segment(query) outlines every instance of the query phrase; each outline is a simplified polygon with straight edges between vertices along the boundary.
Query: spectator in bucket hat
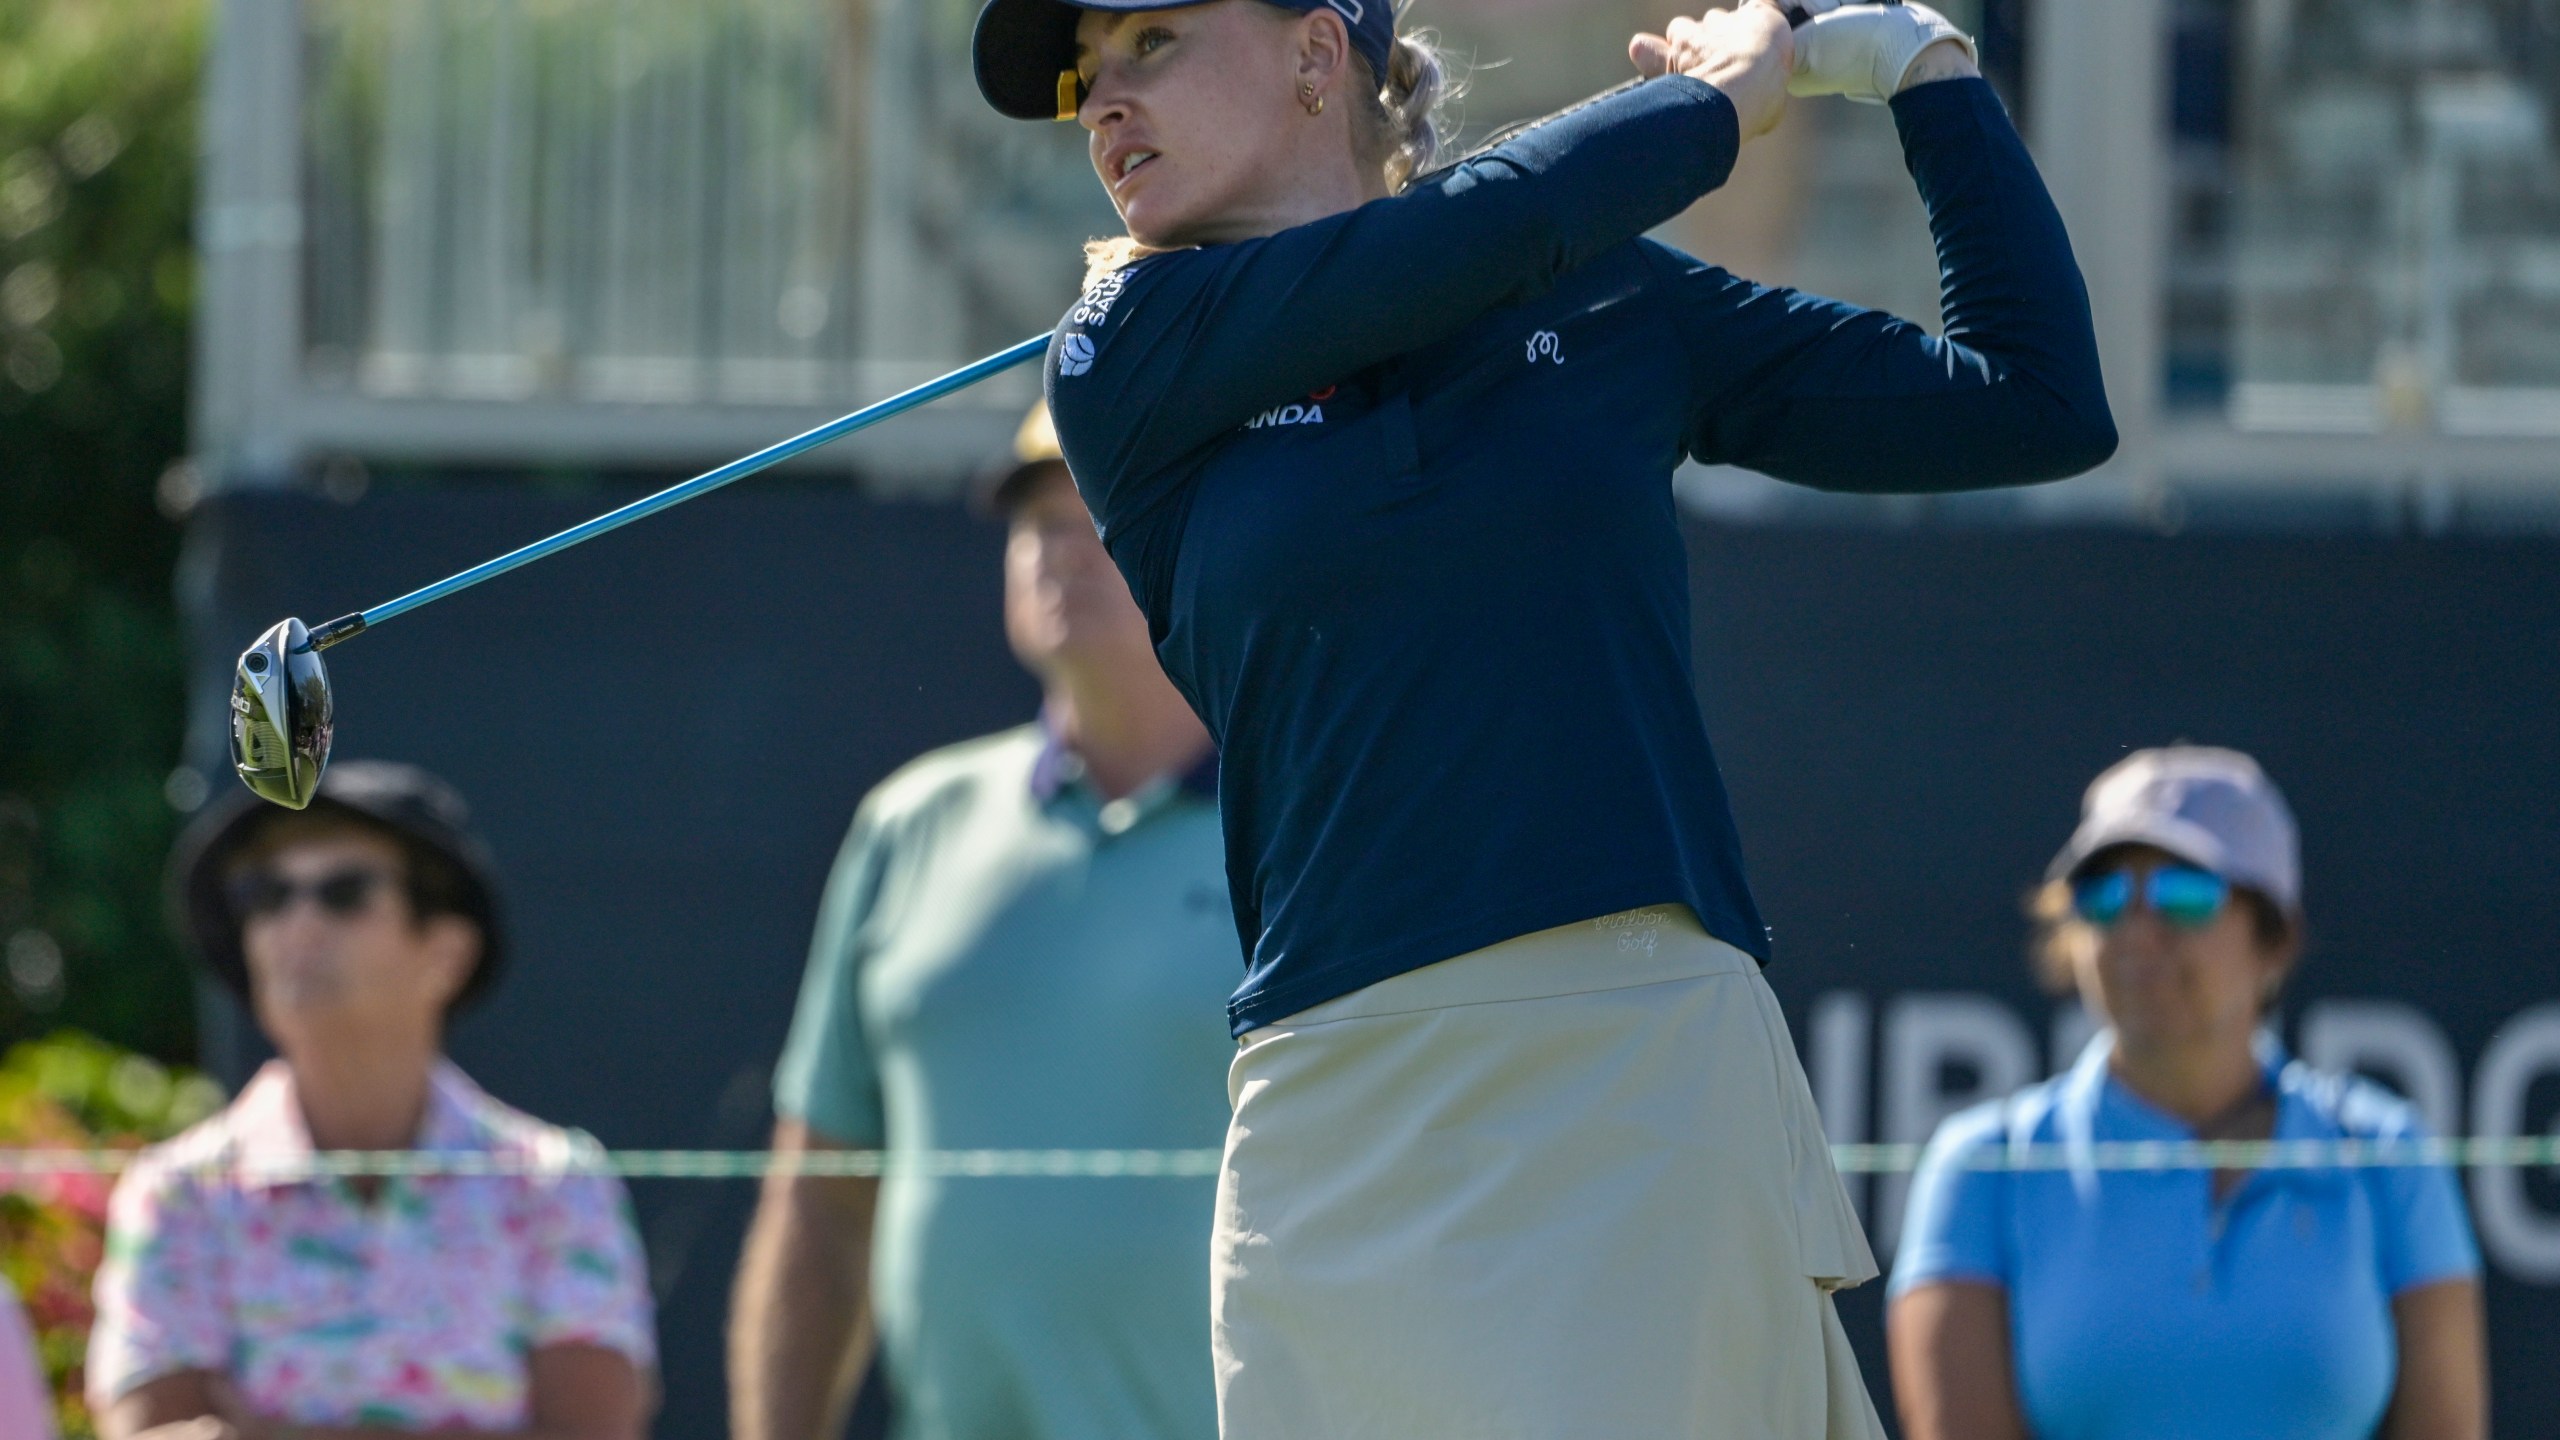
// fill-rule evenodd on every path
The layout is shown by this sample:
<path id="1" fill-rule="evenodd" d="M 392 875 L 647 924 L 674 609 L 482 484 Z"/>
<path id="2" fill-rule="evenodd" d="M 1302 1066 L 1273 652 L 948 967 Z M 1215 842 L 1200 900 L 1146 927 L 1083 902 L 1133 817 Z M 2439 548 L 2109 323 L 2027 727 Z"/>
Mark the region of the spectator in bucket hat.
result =
<path id="1" fill-rule="evenodd" d="M 489 1097 L 442 1054 L 447 1016 L 490 992 L 506 954 L 494 867 L 454 790 L 414 766 L 349 760 L 330 770 L 309 810 L 285 812 L 234 791 L 197 818 L 179 843 L 170 874 L 174 909 L 205 966 L 244 1000 L 278 1053 L 223 1112 L 139 1158 L 114 1191 L 87 1370 L 88 1397 L 108 1440 L 298 1440 L 315 1429 L 336 1440 L 430 1431 L 637 1440 L 654 1405 L 654 1329 L 640 1251 L 620 1182 L 600 1172 L 594 1141 L 533 1119 Z M 314 1157 L 330 1151 L 451 1152 L 502 1174 L 344 1175 L 320 1174 Z"/>

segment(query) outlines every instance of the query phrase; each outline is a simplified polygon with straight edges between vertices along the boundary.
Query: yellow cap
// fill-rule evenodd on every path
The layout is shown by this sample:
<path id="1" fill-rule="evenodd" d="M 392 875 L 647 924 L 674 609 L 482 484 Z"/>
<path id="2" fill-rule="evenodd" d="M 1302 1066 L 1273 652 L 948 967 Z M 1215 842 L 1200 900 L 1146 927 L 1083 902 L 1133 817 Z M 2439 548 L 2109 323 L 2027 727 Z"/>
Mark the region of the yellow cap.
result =
<path id="1" fill-rule="evenodd" d="M 1013 441 L 1014 456 L 1017 466 L 1063 461 L 1063 455 L 1051 415 L 1045 401 L 1037 401 L 1031 407 L 1018 428 Z"/>
<path id="2" fill-rule="evenodd" d="M 1016 430 L 1010 454 L 979 475 L 973 487 L 973 499 L 983 512 L 1004 515 L 1029 492 L 1034 481 L 1052 465 L 1065 465 L 1052 419 L 1044 402 L 1035 402 Z"/>

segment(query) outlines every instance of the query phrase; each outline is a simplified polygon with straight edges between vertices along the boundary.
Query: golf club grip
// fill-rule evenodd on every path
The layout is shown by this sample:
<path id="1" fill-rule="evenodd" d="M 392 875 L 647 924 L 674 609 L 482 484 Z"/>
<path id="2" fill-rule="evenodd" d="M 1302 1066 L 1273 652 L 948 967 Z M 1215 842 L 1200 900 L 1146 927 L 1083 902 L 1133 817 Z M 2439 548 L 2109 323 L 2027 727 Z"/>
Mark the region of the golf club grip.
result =
<path id="1" fill-rule="evenodd" d="M 1815 17 L 1795 0 L 1789 0 L 1782 8 L 1785 17 L 1792 28 L 1800 28 L 1812 21 Z M 1900 5 L 1904 0 L 1861 0 L 1861 3 L 1873 3 L 1889 5 Z"/>
<path id="2" fill-rule="evenodd" d="M 1536 125 L 1550 121 L 1587 105 L 1647 83 L 1644 76 L 1622 82 L 1573 105 L 1538 119 L 1511 122 L 1495 128 L 1466 151 L 1439 162 L 1426 175 L 1437 174 L 1482 156 Z M 1809 24 L 1815 17 L 1796 0 L 1767 0 L 1781 11 L 1793 30 Z M 1900 4 L 1903 0 L 1862 0 L 1862 3 Z"/>

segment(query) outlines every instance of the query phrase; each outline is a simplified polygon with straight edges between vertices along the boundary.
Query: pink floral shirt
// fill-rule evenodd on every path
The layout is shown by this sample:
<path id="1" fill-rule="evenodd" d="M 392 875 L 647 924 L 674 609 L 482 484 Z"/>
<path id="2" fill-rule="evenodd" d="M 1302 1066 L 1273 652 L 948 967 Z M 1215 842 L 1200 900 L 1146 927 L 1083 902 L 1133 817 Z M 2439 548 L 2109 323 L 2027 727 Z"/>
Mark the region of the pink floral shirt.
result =
<path id="1" fill-rule="evenodd" d="M 33 1334 L 15 1294 L 6 1280 L 0 1280 L 0 1436 L 8 1440 L 53 1440 L 52 1397 L 35 1348 Z"/>
<path id="2" fill-rule="evenodd" d="M 529 1354 L 539 1346 L 576 1341 L 609 1347 L 646 1369 L 654 1364 L 653 1321 L 642 1259 L 621 1182 L 605 1175 L 560 1173 L 562 1166 L 599 1157 L 593 1139 L 541 1123 L 494 1100 L 448 1062 L 436 1068 L 418 1150 L 487 1152 L 531 1162 L 543 1174 L 388 1178 L 368 1205 L 344 1181 L 295 1174 L 312 1153 L 288 1066 L 269 1063 L 226 1110 L 142 1156 L 113 1192 L 86 1375 L 91 1405 L 101 1407 L 153 1378 L 193 1368 L 227 1373 L 253 1411 L 296 1423 L 418 1429 L 520 1429 L 529 1422 Z"/>

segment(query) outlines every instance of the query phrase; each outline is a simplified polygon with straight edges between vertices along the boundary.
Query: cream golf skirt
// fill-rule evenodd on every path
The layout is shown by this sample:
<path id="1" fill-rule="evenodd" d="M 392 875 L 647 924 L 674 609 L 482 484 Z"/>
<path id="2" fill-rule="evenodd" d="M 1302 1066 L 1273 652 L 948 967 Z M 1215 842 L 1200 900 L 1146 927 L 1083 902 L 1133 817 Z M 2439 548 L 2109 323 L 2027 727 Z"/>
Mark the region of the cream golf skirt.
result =
<path id="1" fill-rule="evenodd" d="M 1749 956 L 1705 934 L 1684 906 L 1632 911 L 1532 934 L 1389 979 L 1249 1033 L 1235 1055 L 1212 1254 L 1213 1341 L 1221 1440 L 1829 1440 L 1883 1435 L 1829 1296 L 1878 1272 L 1835 1170 L 1780 1009 Z"/>

